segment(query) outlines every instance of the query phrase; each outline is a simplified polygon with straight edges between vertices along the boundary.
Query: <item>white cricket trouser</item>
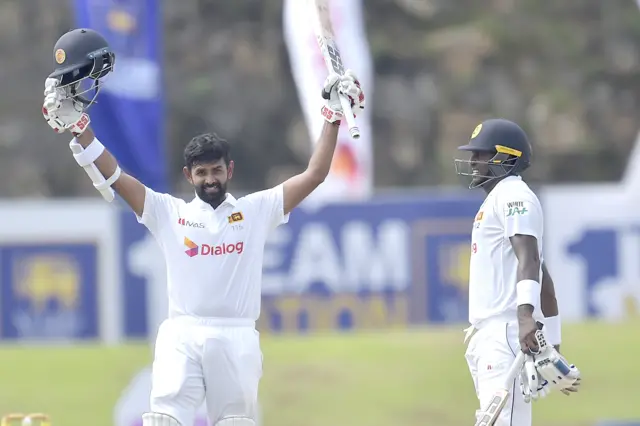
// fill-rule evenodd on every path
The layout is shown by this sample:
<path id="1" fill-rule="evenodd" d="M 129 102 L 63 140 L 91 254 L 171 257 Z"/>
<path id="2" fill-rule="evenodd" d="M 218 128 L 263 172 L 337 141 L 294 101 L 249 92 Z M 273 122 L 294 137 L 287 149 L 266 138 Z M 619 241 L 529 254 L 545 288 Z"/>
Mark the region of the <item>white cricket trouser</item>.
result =
<path id="1" fill-rule="evenodd" d="M 469 341 L 465 356 L 472 376 L 481 410 L 485 408 L 496 391 L 503 387 L 505 379 L 519 349 L 518 327 L 517 320 L 496 319 L 487 321 L 477 328 Z M 520 387 L 520 378 L 518 375 L 513 383 L 510 392 L 510 397 L 494 426 L 532 426 L 532 412 L 531 405 L 524 402 Z"/>
<path id="2" fill-rule="evenodd" d="M 258 384 L 262 375 L 262 354 L 259 342 L 259 336 L 253 321 L 238 319 L 200 319 L 188 317 L 178 317 L 165 320 L 160 326 L 156 340 L 155 355 L 152 370 L 152 387 L 150 399 L 150 407 L 152 411 L 173 416 L 184 426 L 192 426 L 197 410 L 205 400 L 209 419 L 214 426 L 219 420 L 229 416 L 241 416 L 256 419 L 257 415 Z"/>

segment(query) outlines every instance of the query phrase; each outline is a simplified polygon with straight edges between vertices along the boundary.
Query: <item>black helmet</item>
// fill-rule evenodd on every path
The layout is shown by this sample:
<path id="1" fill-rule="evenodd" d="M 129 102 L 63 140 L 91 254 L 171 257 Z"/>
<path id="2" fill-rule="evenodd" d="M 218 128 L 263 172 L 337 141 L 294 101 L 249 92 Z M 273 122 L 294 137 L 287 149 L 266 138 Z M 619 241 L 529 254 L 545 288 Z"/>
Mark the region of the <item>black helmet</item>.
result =
<path id="1" fill-rule="evenodd" d="M 48 77 L 57 78 L 60 82 L 59 87 L 67 88 L 67 92 L 69 96 L 80 101 L 86 110 L 94 101 L 100 89 L 100 80 L 114 69 L 115 56 L 105 38 L 97 32 L 91 29 L 82 28 L 72 30 L 61 36 L 56 43 L 53 50 L 54 62 L 54 70 Z M 93 98 L 90 100 L 80 96 L 92 89 L 90 84 L 86 89 L 79 89 L 81 82 L 86 79 L 94 80 L 93 86 L 95 90 Z"/>
<path id="2" fill-rule="evenodd" d="M 491 119 L 483 122 L 475 128 L 467 145 L 458 147 L 460 151 L 494 154 L 486 161 L 455 159 L 456 174 L 474 178 L 468 188 L 475 188 L 481 186 L 493 180 L 503 178 L 510 175 L 518 175 L 529 167 L 531 159 L 531 146 L 524 131 L 516 123 L 503 119 Z M 477 164 L 487 164 L 487 173 L 483 175 L 473 170 Z"/>

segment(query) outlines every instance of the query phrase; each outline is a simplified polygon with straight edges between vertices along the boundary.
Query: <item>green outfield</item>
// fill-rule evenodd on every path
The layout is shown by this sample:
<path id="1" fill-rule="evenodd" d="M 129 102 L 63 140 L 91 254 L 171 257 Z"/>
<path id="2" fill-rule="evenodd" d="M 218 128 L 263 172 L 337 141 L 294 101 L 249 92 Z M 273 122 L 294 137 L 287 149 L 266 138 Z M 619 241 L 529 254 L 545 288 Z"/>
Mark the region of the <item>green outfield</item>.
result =
<path id="1" fill-rule="evenodd" d="M 463 356 L 462 332 L 458 329 L 426 330 L 281 337 L 263 335 L 264 364 L 265 372 L 261 390 L 265 426 L 362 426 L 415 425 L 461 426 L 473 424 L 476 401 Z M 150 351 L 147 344 L 110 348 L 94 346 L 74 347 L 22 347 L 0 346 L 0 413 L 44 411 L 53 415 L 54 426 L 67 425 L 112 426 L 112 410 L 119 393 L 138 369 L 150 363 Z M 582 393 L 569 397 L 554 393 L 534 408 L 536 426 L 588 426 L 604 418 L 640 419 L 640 393 L 634 379 L 640 376 L 640 362 L 634 361 L 640 352 L 640 322 L 619 325 L 588 324 L 564 327 L 564 353 L 582 369 L 583 379 Z"/>

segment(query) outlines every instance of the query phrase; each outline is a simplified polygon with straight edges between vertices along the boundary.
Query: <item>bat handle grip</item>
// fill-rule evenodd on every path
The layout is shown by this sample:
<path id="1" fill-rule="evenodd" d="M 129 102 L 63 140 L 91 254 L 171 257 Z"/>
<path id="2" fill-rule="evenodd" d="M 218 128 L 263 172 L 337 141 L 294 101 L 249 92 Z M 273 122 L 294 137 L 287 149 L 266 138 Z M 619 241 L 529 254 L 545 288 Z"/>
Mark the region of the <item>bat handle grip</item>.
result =
<path id="1" fill-rule="evenodd" d="M 345 95 L 340 94 L 339 97 L 342 106 L 343 114 L 348 126 L 350 135 L 354 139 L 360 139 L 360 132 L 353 114 L 350 99 Z"/>

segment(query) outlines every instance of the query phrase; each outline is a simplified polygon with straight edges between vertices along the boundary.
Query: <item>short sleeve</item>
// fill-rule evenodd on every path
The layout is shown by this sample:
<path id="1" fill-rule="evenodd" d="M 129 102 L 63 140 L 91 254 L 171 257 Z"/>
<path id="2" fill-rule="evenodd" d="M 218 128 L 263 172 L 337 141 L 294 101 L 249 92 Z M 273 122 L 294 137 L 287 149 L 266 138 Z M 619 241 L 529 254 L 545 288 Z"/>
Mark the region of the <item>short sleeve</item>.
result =
<path id="1" fill-rule="evenodd" d="M 145 198 L 142 217 L 136 215 L 138 222 L 144 225 L 154 234 L 158 232 L 163 223 L 167 225 L 171 212 L 174 207 L 174 198 L 167 194 L 158 193 L 147 187 L 145 189 Z"/>
<path id="2" fill-rule="evenodd" d="M 272 188 L 254 193 L 249 196 L 256 205 L 258 212 L 266 219 L 269 229 L 273 229 L 289 221 L 289 214 L 284 215 L 284 189 L 282 184 L 281 184 Z"/>
<path id="3" fill-rule="evenodd" d="M 525 194 L 519 197 L 515 196 L 508 197 L 502 205 L 502 211 L 505 229 L 505 236 L 508 238 L 517 234 L 533 236 L 539 240 L 543 237 L 543 215 L 541 206 L 538 199 L 530 194 Z"/>

